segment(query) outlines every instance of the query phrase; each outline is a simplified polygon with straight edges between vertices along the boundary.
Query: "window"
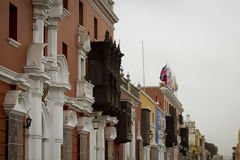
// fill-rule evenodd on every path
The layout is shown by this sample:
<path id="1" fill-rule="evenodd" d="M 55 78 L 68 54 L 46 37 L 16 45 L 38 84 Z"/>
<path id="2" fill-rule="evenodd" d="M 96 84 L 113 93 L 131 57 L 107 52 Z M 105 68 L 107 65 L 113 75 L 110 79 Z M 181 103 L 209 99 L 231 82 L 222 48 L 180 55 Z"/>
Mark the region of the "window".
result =
<path id="1" fill-rule="evenodd" d="M 63 41 L 62 46 L 62 54 L 64 54 L 67 60 L 68 57 L 67 56 L 67 43 L 66 45 Z"/>
<path id="2" fill-rule="evenodd" d="M 68 9 L 68 0 L 63 0 L 63 9 L 64 7 L 67 11 Z"/>
<path id="3" fill-rule="evenodd" d="M 83 4 L 80 0 L 79 3 L 79 24 L 83 26 Z"/>
<path id="4" fill-rule="evenodd" d="M 10 3 L 9 8 L 9 37 L 17 41 L 17 7 Z"/>
<path id="5" fill-rule="evenodd" d="M 154 113 L 152 113 L 152 123 L 154 123 L 154 117 L 155 119 L 154 114 Z"/>
<path id="6" fill-rule="evenodd" d="M 81 79 L 83 79 L 85 75 L 85 61 L 82 57 L 81 59 Z"/>
<path id="7" fill-rule="evenodd" d="M 94 17 L 94 37 L 97 41 L 98 35 L 98 22 L 96 17 Z"/>
<path id="8" fill-rule="evenodd" d="M 48 30 L 46 26 L 44 26 L 44 43 L 47 43 L 48 41 Z M 44 56 L 47 56 L 47 46 L 45 46 L 44 49 Z"/>
<path id="9" fill-rule="evenodd" d="M 106 35 L 110 35 L 108 36 L 111 37 L 108 30 L 106 30 Z"/>

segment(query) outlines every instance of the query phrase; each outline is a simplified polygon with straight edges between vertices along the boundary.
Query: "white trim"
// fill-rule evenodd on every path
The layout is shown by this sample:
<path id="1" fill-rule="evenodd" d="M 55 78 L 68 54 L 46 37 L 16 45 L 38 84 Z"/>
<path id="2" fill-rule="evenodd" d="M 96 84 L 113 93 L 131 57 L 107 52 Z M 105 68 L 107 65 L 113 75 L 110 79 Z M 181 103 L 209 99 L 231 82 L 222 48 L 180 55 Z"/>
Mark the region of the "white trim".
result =
<path id="1" fill-rule="evenodd" d="M 182 107 L 182 105 L 178 99 L 176 97 L 169 89 L 165 87 L 161 87 L 160 89 L 163 94 L 164 92 L 164 94 L 176 107 L 179 111 L 180 112 L 182 113 L 184 110 Z"/>
<path id="2" fill-rule="evenodd" d="M 100 9 L 102 9 L 105 14 L 108 15 L 109 18 L 111 18 L 111 20 L 115 23 L 119 20 L 117 16 L 115 14 L 112 9 L 108 9 L 110 8 L 102 1 L 104 0 L 97 0 L 96 2 L 96 0 L 94 1 L 100 5 Z"/>
<path id="3" fill-rule="evenodd" d="M 22 44 L 13 39 L 9 37 L 8 39 L 8 43 L 17 48 Z"/>
<path id="4" fill-rule="evenodd" d="M 30 77 L 25 74 L 19 73 L 17 73 L 9 69 L 2 66 L 0 66 L 0 81 L 2 81 L 9 84 L 13 84 L 16 85 L 22 89 L 25 89 L 30 88 L 30 84 L 32 81 L 32 80 L 28 78 Z"/>
<path id="5" fill-rule="evenodd" d="M 107 17 L 106 19 L 106 17 L 98 7 L 94 4 L 92 0 L 88 0 L 89 3 L 98 13 L 106 22 L 114 31 L 115 29 L 113 25 L 109 20 Z"/>

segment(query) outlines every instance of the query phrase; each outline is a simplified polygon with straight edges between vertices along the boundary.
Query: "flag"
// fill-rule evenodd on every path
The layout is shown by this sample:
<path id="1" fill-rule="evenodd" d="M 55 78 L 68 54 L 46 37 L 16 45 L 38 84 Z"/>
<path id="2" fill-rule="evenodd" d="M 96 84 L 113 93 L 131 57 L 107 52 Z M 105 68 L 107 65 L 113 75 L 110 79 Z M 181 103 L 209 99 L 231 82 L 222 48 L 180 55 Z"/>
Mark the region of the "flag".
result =
<path id="1" fill-rule="evenodd" d="M 167 67 L 167 63 L 162 69 L 160 76 L 160 80 L 166 83 L 167 85 L 167 72 L 168 68 Z"/>

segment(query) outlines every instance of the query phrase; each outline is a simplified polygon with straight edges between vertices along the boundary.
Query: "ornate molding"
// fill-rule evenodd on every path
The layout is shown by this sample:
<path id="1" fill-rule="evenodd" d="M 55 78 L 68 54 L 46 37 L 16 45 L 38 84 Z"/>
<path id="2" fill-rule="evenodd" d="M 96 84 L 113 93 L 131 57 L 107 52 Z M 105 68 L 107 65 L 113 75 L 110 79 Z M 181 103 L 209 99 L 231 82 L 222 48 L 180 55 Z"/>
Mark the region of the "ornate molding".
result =
<path id="1" fill-rule="evenodd" d="M 69 76 L 70 74 L 68 70 L 68 66 L 67 61 L 64 55 L 60 54 L 58 54 L 57 57 L 57 64 L 59 69 L 57 73 L 57 77 L 56 82 L 52 84 L 52 85 L 56 87 L 65 89 L 66 90 L 70 90 L 71 88 L 71 86 L 69 82 Z"/>
<path id="2" fill-rule="evenodd" d="M 63 111 L 63 120 L 64 128 L 70 128 L 70 129 L 75 127 L 77 124 L 78 123 L 77 118 L 76 112 L 71 110 L 67 110 Z"/>
<path id="3" fill-rule="evenodd" d="M 182 105 L 175 95 L 167 88 L 165 87 L 161 87 L 160 89 L 162 93 L 164 93 L 165 96 L 170 100 L 171 100 L 171 101 L 181 113 L 182 112 L 185 110 L 182 108 Z"/>
<path id="4" fill-rule="evenodd" d="M 29 104 L 29 97 L 27 93 L 20 90 L 9 90 L 6 95 L 3 103 L 4 109 L 7 114 L 12 113 L 10 114 L 15 114 L 23 116 L 27 113 Z"/>
<path id="5" fill-rule="evenodd" d="M 80 54 L 84 56 L 86 59 L 86 53 L 90 51 L 91 49 L 90 40 L 90 36 L 88 34 L 84 33 L 85 28 L 83 26 L 79 25 L 78 30 L 78 54 Z"/>
<path id="6" fill-rule="evenodd" d="M 110 1 L 102 0 L 88 0 L 91 5 L 95 8 L 97 8 L 96 10 L 98 11 L 100 15 L 101 15 L 105 18 L 112 24 L 116 23 L 119 20 L 115 13 L 113 11 L 113 6 L 114 2 L 110 3 L 108 2 Z"/>
<path id="7" fill-rule="evenodd" d="M 84 131 L 89 132 L 91 128 L 91 123 L 90 125 L 91 121 L 91 118 L 87 117 L 80 117 L 78 118 L 77 129 L 79 131 Z"/>
<path id="8" fill-rule="evenodd" d="M 27 56 L 26 65 L 24 67 L 24 72 L 28 75 L 32 76 L 37 77 L 43 80 L 48 80 L 52 77 L 50 75 L 45 72 L 44 67 L 43 54 L 43 50 L 46 45 L 47 44 L 39 43 L 31 43 L 28 49 Z"/>
<path id="9" fill-rule="evenodd" d="M 32 0 L 32 5 L 39 8 L 45 9 L 49 9 L 52 5 L 52 4 L 51 0 Z"/>
<path id="10" fill-rule="evenodd" d="M 114 140 L 117 136 L 117 132 L 115 127 L 111 126 L 110 127 L 106 127 L 105 130 L 105 139 L 110 140 Z"/>
<path id="11" fill-rule="evenodd" d="M 112 12 L 115 16 L 114 16 L 115 18 L 105 15 L 108 14 L 110 14 L 106 12 L 108 11 L 105 11 L 105 12 L 100 9 L 102 9 L 105 7 L 101 6 L 103 7 L 98 7 L 95 3 L 97 2 L 95 1 L 97 0 L 88 0 L 89 3 L 98 13 L 106 22 L 114 31 L 114 27 L 113 24 L 117 22 L 119 20 L 116 15 Z M 94 1 L 96 2 L 94 2 L 92 1 Z"/>
<path id="12" fill-rule="evenodd" d="M 26 90 L 26 89 L 30 88 L 30 85 L 32 81 L 26 74 L 17 73 L 9 69 L 2 66 L 0 66 L 0 80 L 4 82 L 9 84 L 13 84 L 18 86 L 22 89 Z"/>

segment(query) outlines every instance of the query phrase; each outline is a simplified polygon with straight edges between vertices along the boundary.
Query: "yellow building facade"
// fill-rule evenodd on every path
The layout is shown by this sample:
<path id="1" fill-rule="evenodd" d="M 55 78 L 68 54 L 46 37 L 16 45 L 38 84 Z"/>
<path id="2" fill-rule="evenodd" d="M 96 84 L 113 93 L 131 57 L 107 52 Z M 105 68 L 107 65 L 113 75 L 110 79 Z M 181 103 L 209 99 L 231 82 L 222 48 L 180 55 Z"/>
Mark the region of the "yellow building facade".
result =
<path id="1" fill-rule="evenodd" d="M 151 110 L 150 115 L 150 123 L 152 135 L 152 138 L 150 144 L 152 144 L 148 147 L 143 147 L 142 152 L 142 157 L 144 157 L 144 159 L 148 160 L 149 158 L 152 159 L 156 159 L 152 157 L 155 157 L 155 153 L 152 153 L 152 149 L 150 152 L 150 146 L 154 145 L 154 144 L 156 145 L 157 144 L 153 142 L 156 142 L 156 138 L 155 140 L 156 135 L 155 132 L 156 134 L 155 121 L 155 112 L 156 108 L 155 108 L 157 104 L 156 103 L 153 99 L 151 99 L 149 95 L 148 95 L 143 91 L 142 90 L 140 95 L 141 101 L 141 108 L 149 108 Z M 151 152 L 151 157 L 150 155 Z"/>

